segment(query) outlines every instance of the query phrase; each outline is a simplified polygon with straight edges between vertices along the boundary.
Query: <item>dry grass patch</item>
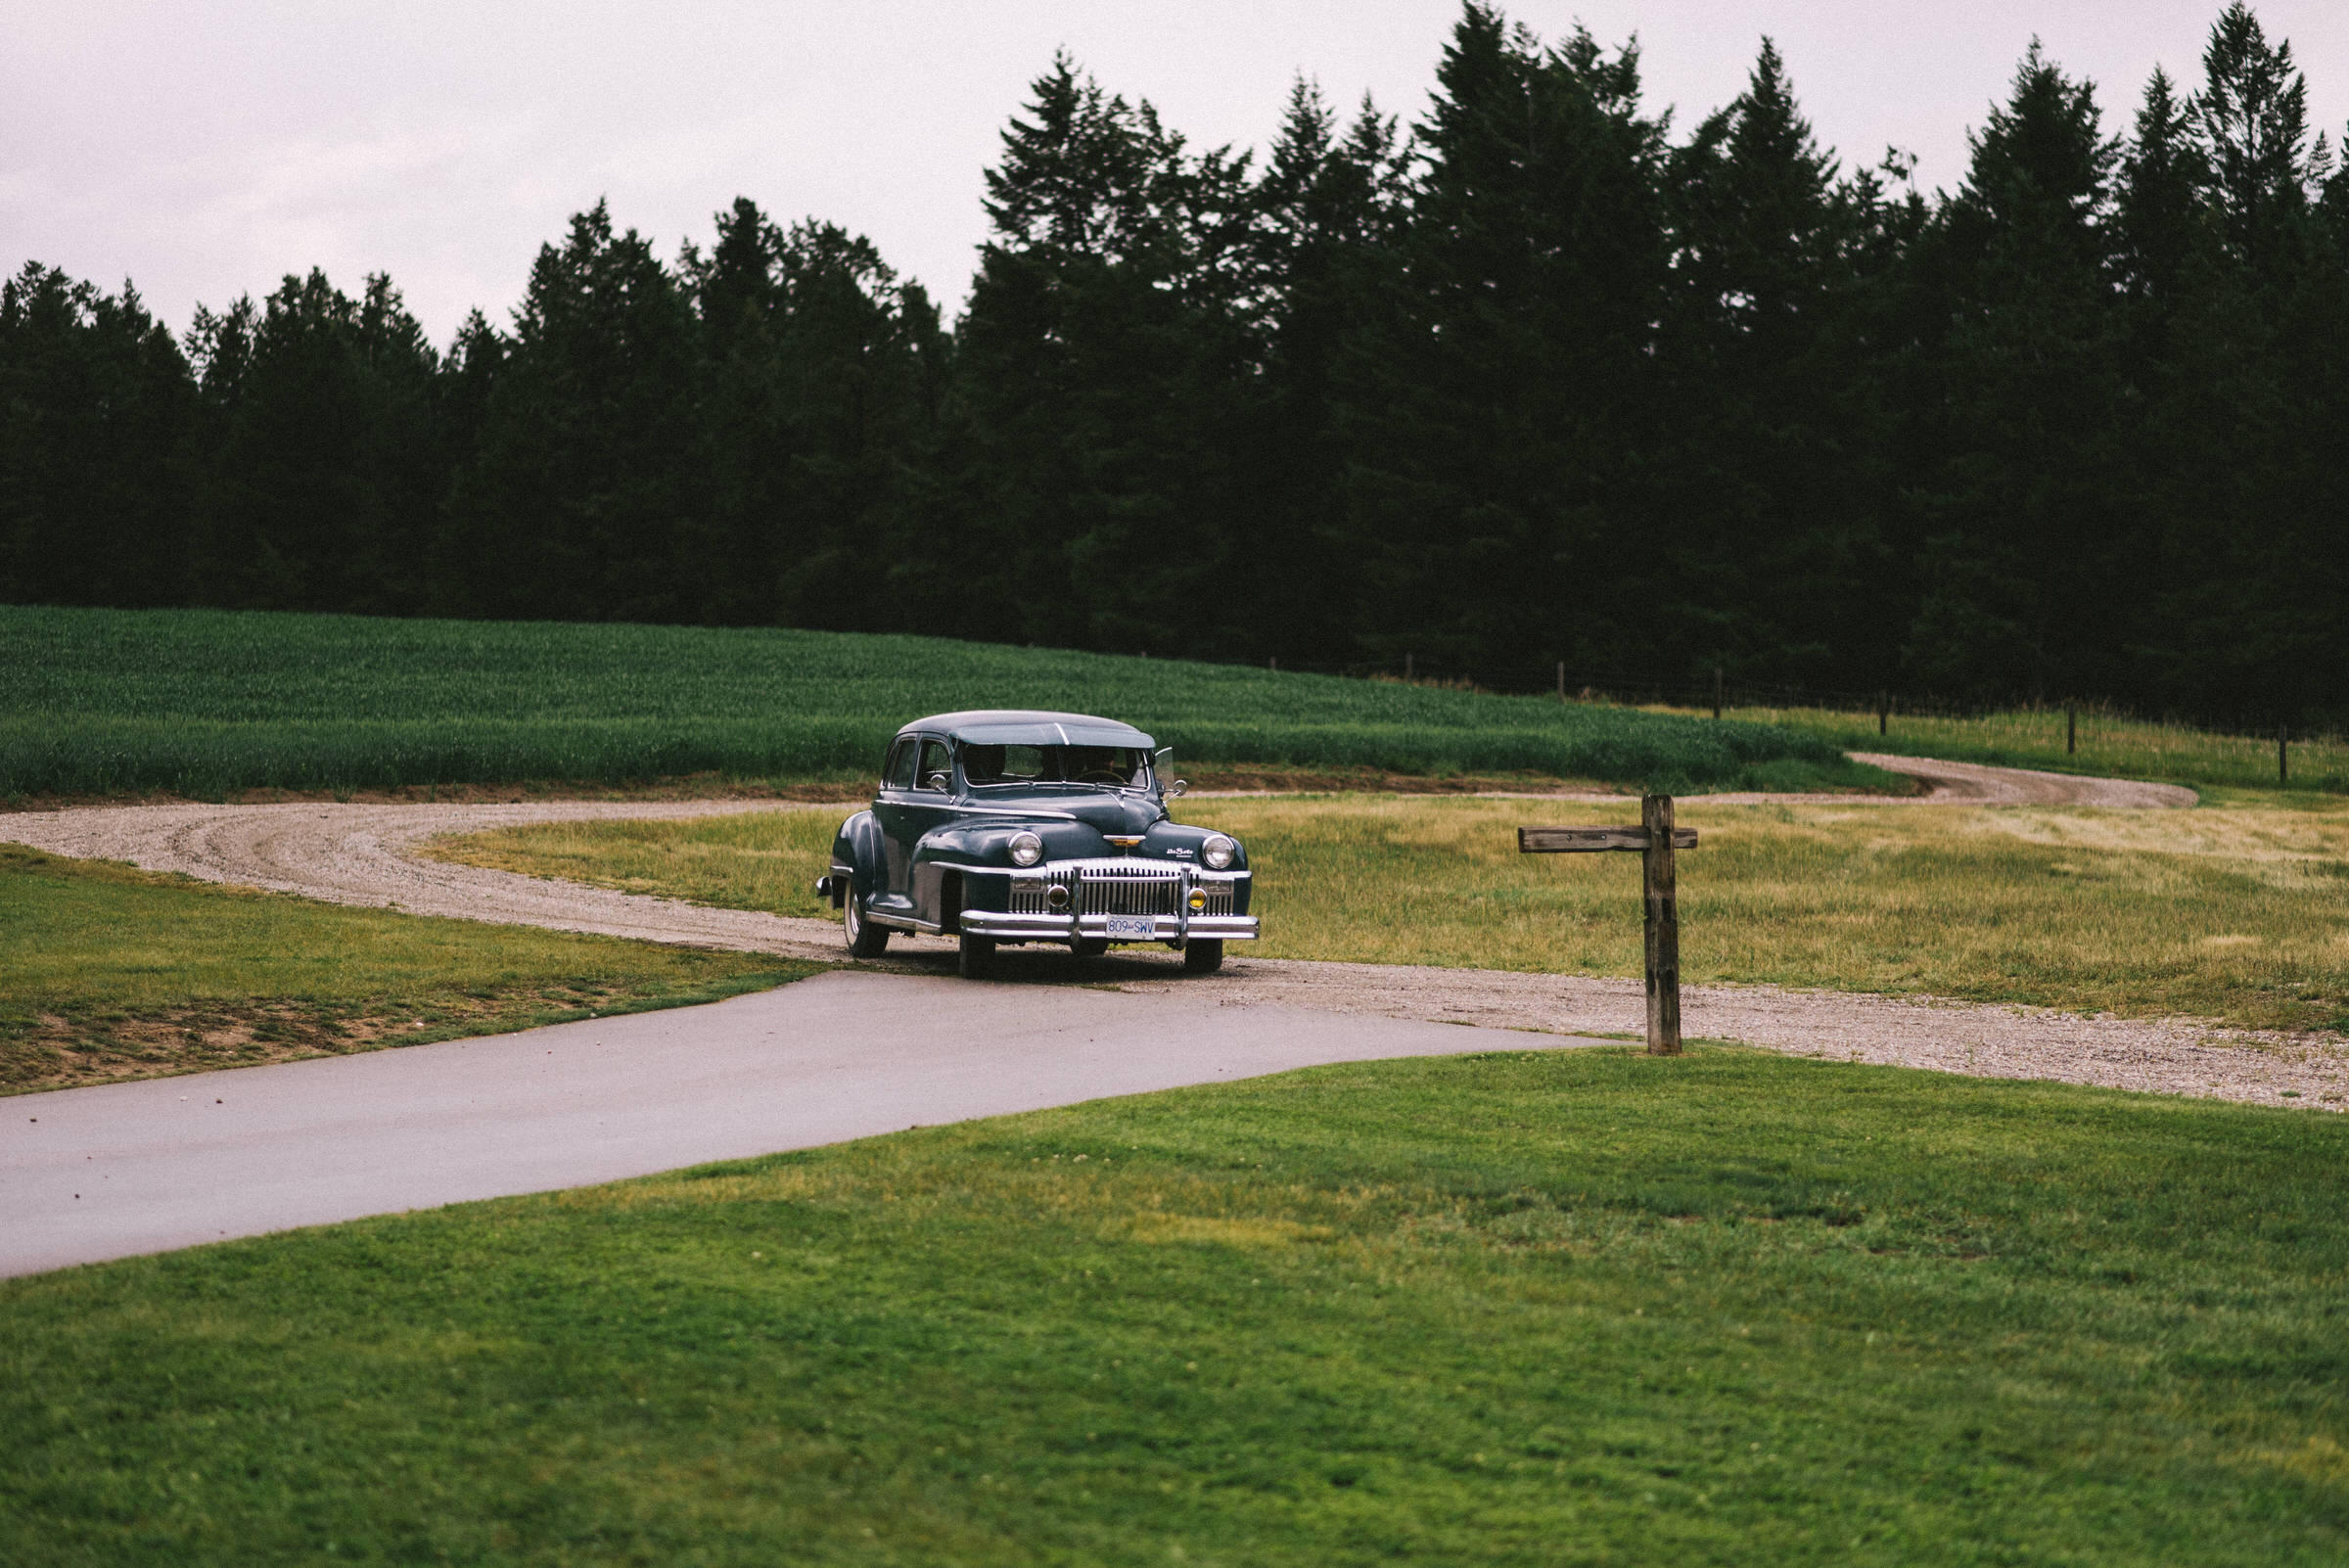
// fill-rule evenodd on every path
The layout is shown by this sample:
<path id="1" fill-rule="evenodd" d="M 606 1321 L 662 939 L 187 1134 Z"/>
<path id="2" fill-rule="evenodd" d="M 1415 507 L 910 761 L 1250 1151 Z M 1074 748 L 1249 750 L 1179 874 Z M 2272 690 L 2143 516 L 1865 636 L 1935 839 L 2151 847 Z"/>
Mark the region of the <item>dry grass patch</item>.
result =
<path id="1" fill-rule="evenodd" d="M 2140 1016 L 2201 1016 L 2261 1028 L 2349 1027 L 2349 801 L 2218 791 L 2191 812 L 2045 807 L 1685 805 L 1681 815 L 1704 840 L 1681 863 L 1683 973 L 1687 979 L 2012 1001 Z M 1268 956 L 1618 975 L 1640 972 L 1636 862 L 1624 855 L 1519 855 L 1512 829 L 1526 822 L 1632 820 L 1631 806 L 1335 794 L 1329 797 L 1190 802 L 1180 815 L 1239 834 L 1249 843 Z M 688 822 L 546 824 L 441 843 L 436 853 L 473 863 L 791 915 L 826 914 L 811 893 L 836 824 L 830 812 L 794 810 Z"/>
<path id="2" fill-rule="evenodd" d="M 571 934 L 349 908 L 152 873 L 109 862 L 67 859 L 0 843 L 0 1093 L 278 1061 L 499 1032 L 612 1012 L 709 1000 L 796 979 L 820 967 L 759 954 L 723 953 Z"/>

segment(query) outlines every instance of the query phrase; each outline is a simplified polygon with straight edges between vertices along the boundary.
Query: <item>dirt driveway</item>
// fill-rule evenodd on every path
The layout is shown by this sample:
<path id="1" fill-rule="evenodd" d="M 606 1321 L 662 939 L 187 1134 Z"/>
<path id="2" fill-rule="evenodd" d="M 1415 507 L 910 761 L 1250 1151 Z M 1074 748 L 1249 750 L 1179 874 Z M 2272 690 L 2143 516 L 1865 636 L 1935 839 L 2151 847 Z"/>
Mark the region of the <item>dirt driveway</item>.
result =
<path id="1" fill-rule="evenodd" d="M 425 859 L 416 851 L 430 837 L 553 820 L 669 819 L 780 808 L 842 812 L 843 807 L 718 802 L 540 802 L 484 805 L 287 805 L 94 807 L 0 816 L 0 836 L 63 855 L 114 858 L 157 870 L 411 912 L 824 959 L 843 958 L 837 924 L 717 908 Z M 2228 1030 L 2191 1021 L 2088 1018 L 2050 1010 L 1760 987 L 1692 987 L 1683 993 L 1686 1032 L 1802 1055 L 2282 1104 L 2349 1109 L 2349 1049 L 2334 1040 Z M 1223 1003 L 1564 1034 L 1635 1035 L 1644 1009 L 1638 982 L 1577 976 L 1249 958 L 1241 949 L 1217 977 L 1185 977 L 1168 956 L 1112 956 L 1083 977 L 1138 994 L 1215 998 Z M 1871 756 L 1865 759 L 1936 780 L 1932 803 L 2078 804 L 2155 809 L 2192 804 L 2189 789 Z M 1056 949 L 1007 949 L 1000 985 L 1063 984 L 1072 977 L 1068 955 Z M 898 937 L 880 968 L 935 974 L 950 964 L 950 943 Z"/>
<path id="2" fill-rule="evenodd" d="M 1922 780 L 1929 786 L 1928 804 L 2088 806 L 2123 808 L 2182 808 L 2194 807 L 2198 798 L 2193 789 L 2172 784 L 2076 776 L 2043 771 L 1877 754 L 1852 753 L 1853 760 Z"/>

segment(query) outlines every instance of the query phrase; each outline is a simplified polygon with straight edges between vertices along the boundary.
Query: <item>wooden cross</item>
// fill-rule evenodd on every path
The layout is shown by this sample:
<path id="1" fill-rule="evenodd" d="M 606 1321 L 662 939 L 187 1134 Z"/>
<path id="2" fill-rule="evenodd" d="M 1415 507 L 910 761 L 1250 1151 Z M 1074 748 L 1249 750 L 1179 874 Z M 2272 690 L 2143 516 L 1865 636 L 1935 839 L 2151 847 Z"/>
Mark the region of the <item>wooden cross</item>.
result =
<path id="1" fill-rule="evenodd" d="M 1521 853 L 1636 851 L 1642 853 L 1643 867 L 1647 1052 L 1658 1056 L 1681 1053 L 1680 1014 L 1675 851 L 1696 847 L 1697 832 L 1674 827 L 1674 799 L 1667 794 L 1642 797 L 1642 824 L 1635 827 L 1521 827 L 1518 831 Z"/>

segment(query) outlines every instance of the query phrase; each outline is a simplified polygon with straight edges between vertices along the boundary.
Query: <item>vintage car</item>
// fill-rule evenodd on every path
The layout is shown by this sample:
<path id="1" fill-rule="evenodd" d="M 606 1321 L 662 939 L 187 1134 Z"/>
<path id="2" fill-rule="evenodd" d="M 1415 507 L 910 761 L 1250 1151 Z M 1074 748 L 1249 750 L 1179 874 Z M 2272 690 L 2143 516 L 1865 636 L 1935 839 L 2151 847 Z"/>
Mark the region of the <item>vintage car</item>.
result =
<path id="1" fill-rule="evenodd" d="M 955 936 L 964 976 L 984 974 L 999 944 L 1051 943 L 1093 957 L 1115 943 L 1162 943 L 1181 952 L 1186 970 L 1209 973 L 1221 964 L 1224 943 L 1260 935 L 1250 908 L 1251 877 L 1243 846 L 1227 835 L 1172 821 L 1166 805 L 1184 785 L 1159 777 L 1166 758 L 1149 735 L 1120 721 L 1070 713 L 981 711 L 935 715 L 903 725 L 889 749 L 874 805 L 843 823 L 816 892 L 843 911 L 849 951 L 861 958 L 881 954 L 893 930 Z"/>

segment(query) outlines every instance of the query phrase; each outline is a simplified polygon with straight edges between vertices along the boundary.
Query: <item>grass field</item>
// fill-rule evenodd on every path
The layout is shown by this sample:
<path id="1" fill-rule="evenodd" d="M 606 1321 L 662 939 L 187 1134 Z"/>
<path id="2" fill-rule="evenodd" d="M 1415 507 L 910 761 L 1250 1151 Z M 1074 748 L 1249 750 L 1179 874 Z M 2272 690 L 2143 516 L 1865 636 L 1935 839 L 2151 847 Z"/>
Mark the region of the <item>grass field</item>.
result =
<path id="1" fill-rule="evenodd" d="M 107 862 L 63 859 L 0 843 L 0 1093 L 491 1033 L 599 1013 L 709 1000 L 796 979 L 816 967 L 765 955 L 710 952 L 578 935 L 341 907 L 150 873 Z"/>
<path id="2" fill-rule="evenodd" d="M 2046 1004 L 2086 1011 L 2207 1017 L 2260 1027 L 2349 1029 L 2349 804 L 2330 796 L 2220 792 L 2193 811 L 2128 812 L 2086 808 L 1683 805 L 1679 820 L 1700 830 L 1702 844 L 1680 860 L 1683 977 Z M 1340 796 L 1183 802 L 1179 816 L 1238 833 L 1249 844 L 1268 955 L 1637 976 L 1642 958 L 1636 860 L 1627 855 L 1519 855 L 1512 829 L 1523 822 L 1632 820 L 1624 808 L 1522 801 Z M 475 863 L 781 913 L 823 914 L 811 893 L 841 811 L 812 809 L 688 821 L 546 824 L 441 843 L 434 852 Z"/>
<path id="3" fill-rule="evenodd" d="M 366 1562 L 1008 1565 L 1727 1564 L 2336 1565 L 2349 1553 L 2349 1230 L 2339 1199 L 2349 1126 L 2334 1118 L 1704 1050 L 1675 1064 L 1609 1048 L 1342 1067 L 932 1130 L 628 1183 L 290 1233 L 0 1284 L 0 1533 L 12 1565 Z"/>
<path id="4" fill-rule="evenodd" d="M 1876 716 L 1818 709 L 1743 708 L 1730 711 L 1729 716 L 1812 733 L 1845 750 L 1918 756 L 2081 774 L 2169 781 L 2200 786 L 2270 789 L 2279 787 L 2276 738 L 2229 735 L 2083 710 L 2077 715 L 2076 751 L 2067 750 L 2066 715 L 2060 710 L 2020 710 L 1970 718 L 1891 716 L 1885 735 L 1878 733 Z M 2349 740 L 2329 734 L 2293 740 L 2289 748 L 2290 783 L 2295 789 L 2349 793 Z"/>
<path id="5" fill-rule="evenodd" d="M 1897 788 L 1890 777 L 1846 761 L 1831 744 L 1793 731 L 1600 707 L 1171 661 L 889 637 L 782 630 L 427 621 L 193 611 L 104 611 L 0 607 L 0 799 L 158 791 L 204 798 L 258 787 L 309 791 L 526 780 L 615 781 L 706 773 L 771 780 L 869 776 L 897 726 L 933 711 L 1030 706 L 1106 713 L 1143 725 L 1183 760 L 1438 773 L 1517 771 L 1656 788 Z"/>

